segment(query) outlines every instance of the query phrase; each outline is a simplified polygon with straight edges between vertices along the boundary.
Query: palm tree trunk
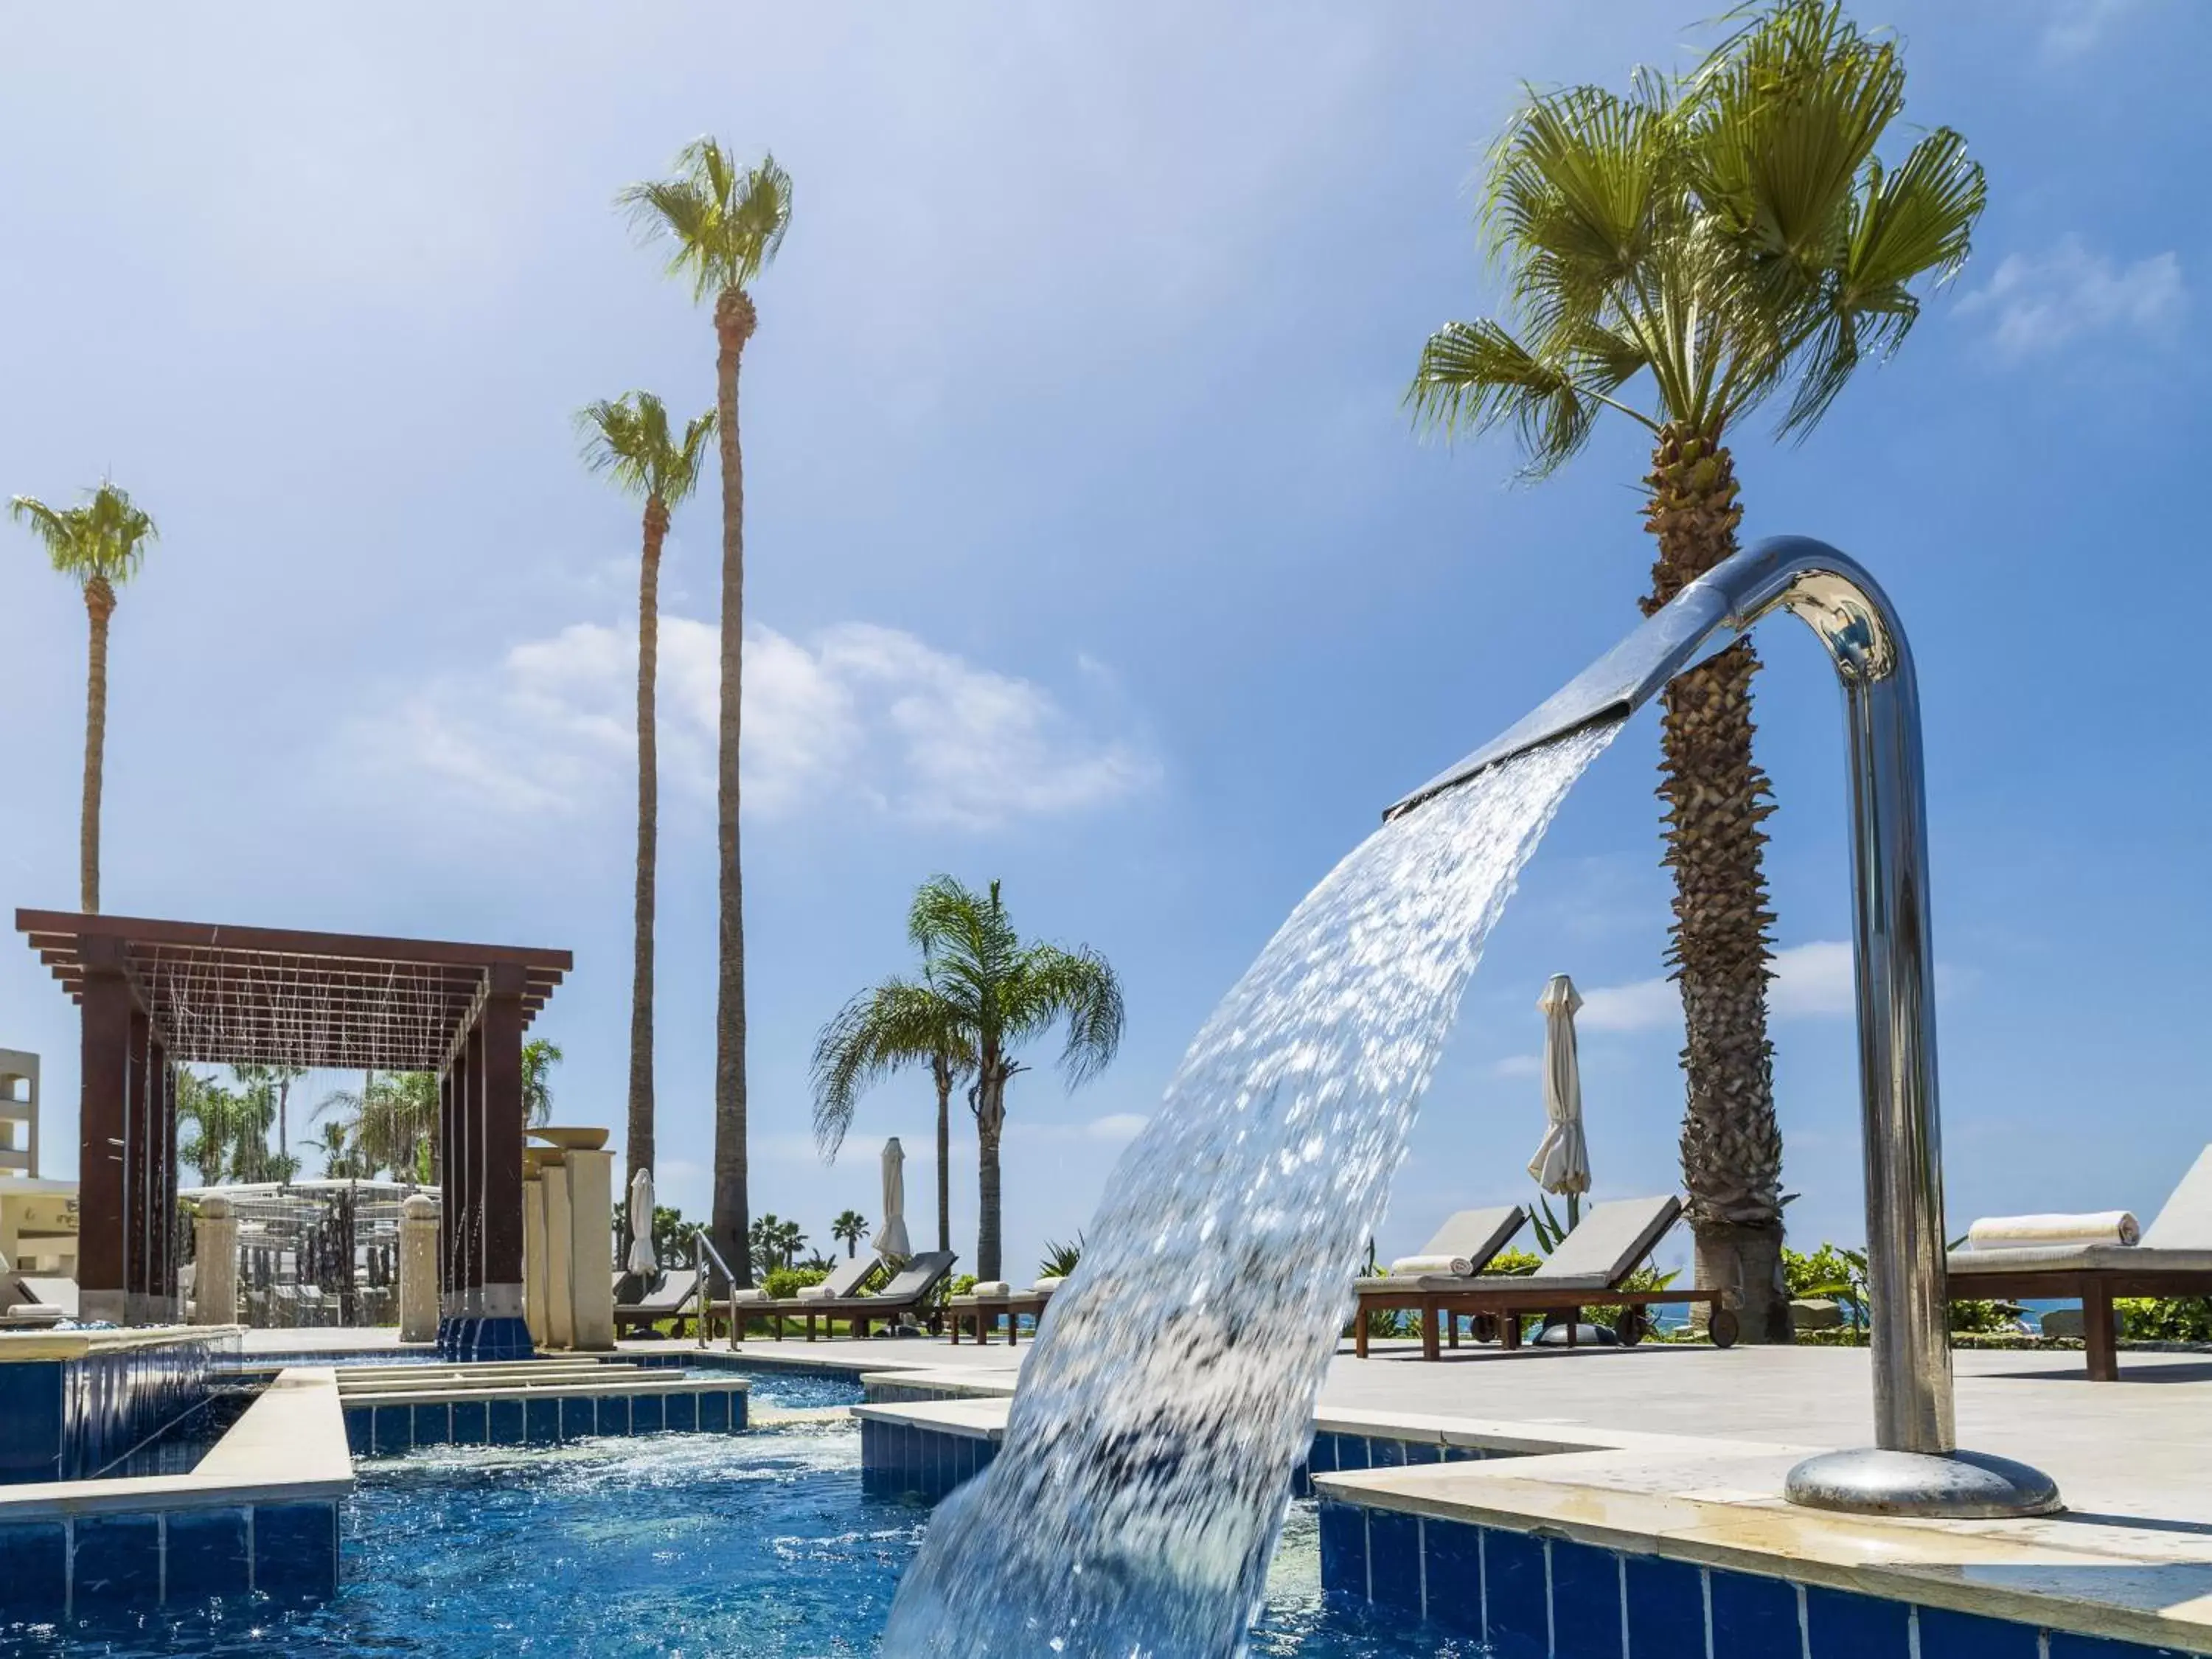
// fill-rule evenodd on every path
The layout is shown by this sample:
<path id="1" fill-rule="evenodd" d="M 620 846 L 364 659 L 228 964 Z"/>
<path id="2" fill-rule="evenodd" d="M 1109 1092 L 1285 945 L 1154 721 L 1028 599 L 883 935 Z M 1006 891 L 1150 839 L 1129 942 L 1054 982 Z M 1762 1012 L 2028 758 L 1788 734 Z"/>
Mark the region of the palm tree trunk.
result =
<path id="1" fill-rule="evenodd" d="M 950 1100 L 955 1079 L 951 1071 L 942 1060 L 936 1060 L 933 1066 L 938 1101 L 936 1134 L 936 1172 L 938 1233 L 938 1249 L 941 1254 L 951 1250 L 950 1223 Z"/>
<path id="2" fill-rule="evenodd" d="M 97 913 L 100 907 L 100 827 L 103 781 L 109 624 L 116 603 L 115 593 L 105 577 L 94 577 L 85 585 L 84 596 L 89 618 L 87 714 L 80 833 L 81 909 L 87 914 Z"/>
<path id="3" fill-rule="evenodd" d="M 636 726 L 638 782 L 634 907 L 634 956 L 626 1151 L 629 1177 L 655 1165 L 653 1066 L 654 938 L 657 851 L 657 732 L 655 711 L 658 640 L 658 577 L 669 514 L 664 502 L 655 495 L 648 499 L 644 515 L 641 569 Z"/>
<path id="4" fill-rule="evenodd" d="M 715 1082 L 715 1137 L 712 1232 L 742 1285 L 750 1285 L 744 977 L 739 821 L 744 553 L 742 460 L 738 422 L 738 380 L 742 349 L 757 324 L 755 307 L 742 289 L 724 289 L 716 303 L 718 423 L 722 477 L 723 539 L 718 787 L 718 848 L 720 863 Z"/>
<path id="5" fill-rule="evenodd" d="M 977 1085 L 976 1111 L 979 1149 L 979 1223 L 976 1273 L 979 1279 L 990 1280 L 1001 1279 L 1001 1200 L 1000 1140 L 1004 1119 L 1003 1096 L 1006 1078 L 997 1074 L 998 1067 L 987 1064 Z"/>
<path id="6" fill-rule="evenodd" d="M 1735 1289 L 1741 1295 L 1741 1330 L 1745 1341 L 1790 1342 L 1792 1334 L 1782 1273 L 1782 1142 L 1773 1101 L 1771 1048 L 1765 1027 L 1771 916 L 1763 871 L 1764 819 L 1774 811 L 1766 779 L 1753 757 L 1752 683 L 1759 661 L 1747 639 L 1676 678 L 1663 693 L 1662 798 L 1667 802 L 1666 860 L 1675 877 L 1671 957 L 1681 990 L 1687 1042 L 1682 1055 L 1688 1097 L 1680 1146 L 1699 1285 Z M 1735 550 L 1741 509 L 1730 454 L 1717 438 L 1668 428 L 1656 447 L 1646 524 L 1660 542 L 1647 615 Z"/>

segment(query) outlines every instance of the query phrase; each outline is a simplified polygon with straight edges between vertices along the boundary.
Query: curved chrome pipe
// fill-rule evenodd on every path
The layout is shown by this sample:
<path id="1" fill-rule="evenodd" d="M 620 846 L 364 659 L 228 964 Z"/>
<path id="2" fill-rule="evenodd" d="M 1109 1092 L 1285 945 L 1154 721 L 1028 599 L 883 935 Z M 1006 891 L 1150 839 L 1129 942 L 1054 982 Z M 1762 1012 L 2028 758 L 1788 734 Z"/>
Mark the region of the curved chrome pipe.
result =
<path id="1" fill-rule="evenodd" d="M 1810 626 L 1830 653 L 1844 694 L 1851 787 L 1856 984 L 1864 1146 L 1872 1358 L 1877 1445 L 1884 1451 L 1947 1457 L 1955 1448 L 1949 1348 L 1923 776 L 1919 711 L 1911 653 L 1893 608 L 1869 574 L 1838 550 L 1807 538 L 1774 538 L 1730 558 L 1696 580 L 1598 661 L 1510 730 L 1389 809 L 1393 817 L 1511 757 L 1587 725 L 1627 717 L 1685 669 L 1729 643 L 1776 610 L 1786 610 Z M 1826 1459 L 1792 1473 L 1791 1496 L 1830 1506 L 1935 1511 L 1899 1493 L 1891 1469 L 1881 1499 L 1799 1478 Z M 2057 1490 L 2031 1470 L 2030 1498 L 1962 1498 L 1954 1470 L 1942 1501 L 1952 1514 L 1978 1502 L 1985 1514 L 2056 1507 Z"/>

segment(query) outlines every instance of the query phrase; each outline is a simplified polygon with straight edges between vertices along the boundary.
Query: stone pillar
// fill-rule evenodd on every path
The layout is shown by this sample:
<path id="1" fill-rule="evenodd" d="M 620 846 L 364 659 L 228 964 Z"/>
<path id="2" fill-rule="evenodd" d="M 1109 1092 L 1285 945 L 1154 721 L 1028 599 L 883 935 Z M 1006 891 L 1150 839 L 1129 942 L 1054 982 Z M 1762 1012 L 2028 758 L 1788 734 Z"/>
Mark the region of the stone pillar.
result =
<path id="1" fill-rule="evenodd" d="M 566 1349 L 574 1346 L 572 1291 L 571 1221 L 568 1171 L 564 1163 L 546 1162 L 542 1165 L 541 1182 L 544 1192 L 547 1243 L 545 1271 L 548 1339 L 550 1346 Z"/>
<path id="2" fill-rule="evenodd" d="M 612 1153 L 605 1151 L 569 1151 L 565 1158 L 571 1241 L 569 1250 L 574 1348 L 583 1351 L 610 1352 L 615 1348 L 611 1241 L 612 1224 Z"/>
<path id="3" fill-rule="evenodd" d="M 129 1053 L 133 996 L 125 969 L 124 941 L 93 935 L 80 942 L 85 975 L 81 997 L 80 1231 L 77 1267 L 81 1316 L 88 1322 L 129 1322 L 125 1242 L 129 1227 L 125 1181 Z"/>
<path id="4" fill-rule="evenodd" d="M 401 1342 L 428 1342 L 438 1337 L 441 1330 L 439 1276 L 441 1246 L 440 1206 L 426 1194 L 410 1194 L 402 1203 L 398 1261 L 399 1334 Z"/>
<path id="5" fill-rule="evenodd" d="M 524 1181 L 524 1269 L 526 1322 L 533 1343 L 542 1346 L 550 1344 L 546 1304 L 547 1291 L 546 1261 L 548 1243 L 544 1188 L 542 1170 L 534 1161 L 526 1168 Z"/>
<path id="6" fill-rule="evenodd" d="M 238 1323 L 238 1223 L 229 1200 L 217 1194 L 204 1199 L 199 1205 L 196 1224 L 194 1295 L 191 1323 L 202 1326 L 226 1326 Z"/>

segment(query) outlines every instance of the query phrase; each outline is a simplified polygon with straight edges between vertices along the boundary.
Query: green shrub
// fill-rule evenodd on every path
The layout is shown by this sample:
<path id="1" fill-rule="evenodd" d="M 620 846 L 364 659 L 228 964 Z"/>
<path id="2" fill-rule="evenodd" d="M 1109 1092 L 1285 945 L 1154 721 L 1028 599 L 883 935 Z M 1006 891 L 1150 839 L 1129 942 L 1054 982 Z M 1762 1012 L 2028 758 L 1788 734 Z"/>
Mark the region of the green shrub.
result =
<path id="1" fill-rule="evenodd" d="M 828 1269 L 806 1267 L 776 1267 L 767 1273 L 762 1286 L 771 1298 L 782 1299 L 794 1297 L 801 1287 L 821 1283 L 828 1277 Z"/>
<path id="2" fill-rule="evenodd" d="M 1948 1329 L 1954 1334 L 1999 1334 L 2014 1329 L 2023 1310 L 2018 1304 L 2002 1301 L 1974 1299 L 1960 1299 L 1950 1302 L 1948 1311 Z"/>
<path id="3" fill-rule="evenodd" d="M 1541 1264 L 1544 1258 L 1537 1253 L 1514 1249 L 1499 1251 L 1482 1269 L 1485 1274 L 1523 1275 L 1533 1273 Z"/>
<path id="4" fill-rule="evenodd" d="M 2129 1340 L 2197 1342 L 2212 1341 L 2212 1297 L 2115 1298 L 2115 1306 L 2121 1315 L 2121 1337 Z"/>

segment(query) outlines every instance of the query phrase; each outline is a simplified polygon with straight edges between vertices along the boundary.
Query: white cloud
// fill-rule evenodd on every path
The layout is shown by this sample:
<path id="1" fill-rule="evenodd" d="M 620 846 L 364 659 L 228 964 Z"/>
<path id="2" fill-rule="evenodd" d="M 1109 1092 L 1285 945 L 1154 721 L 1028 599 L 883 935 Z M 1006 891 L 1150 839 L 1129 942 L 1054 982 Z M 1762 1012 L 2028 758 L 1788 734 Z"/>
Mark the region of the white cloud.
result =
<path id="1" fill-rule="evenodd" d="M 1773 953 L 1774 976 L 1768 994 L 1770 1017 L 1777 1020 L 1850 1015 L 1856 1006 L 1852 947 L 1846 940 L 1815 940 L 1781 949 Z M 1626 984 L 1588 989 L 1577 1023 L 1583 1030 L 1626 1033 L 1680 1025 L 1681 1015 L 1679 991 L 1671 979 L 1658 977 Z M 1500 1075 L 1514 1061 L 1500 1062 Z"/>
<path id="2" fill-rule="evenodd" d="M 1674 984 L 1663 976 L 1620 986 L 1593 988 L 1583 991 L 1583 1006 L 1577 1016 L 1578 1027 L 1586 1031 L 1633 1032 L 1672 1024 L 1679 1026 L 1681 1018 L 1679 995 Z"/>
<path id="3" fill-rule="evenodd" d="M 1490 1069 L 1492 1075 L 1503 1079 L 1525 1078 L 1540 1075 L 1543 1070 L 1543 1059 L 1541 1054 L 1524 1054 L 1506 1056 L 1494 1062 Z"/>
<path id="4" fill-rule="evenodd" d="M 855 800 L 902 819 L 975 828 L 1099 807 L 1154 786 L 1159 765 L 1133 738 L 1096 732 L 1037 684 L 975 665 L 897 629 L 848 622 L 801 641 L 761 626 L 747 629 L 744 717 L 747 810 L 773 815 L 833 799 Z M 576 811 L 621 790 L 633 750 L 635 647 L 630 629 L 587 622 L 512 647 L 493 673 L 446 679 L 350 727 L 349 753 L 381 770 L 427 780 L 507 811 Z M 670 615 L 660 631 L 659 737 L 663 783 L 711 796 L 714 784 L 720 682 L 718 629 L 709 623 Z M 1103 678 L 1093 665 L 1082 665 L 1086 683 Z"/>
<path id="5" fill-rule="evenodd" d="M 2136 0 L 2064 0 L 2045 27 L 2042 38 L 2042 51 L 2048 60 L 2064 60 L 2078 57 L 2093 48 L 2122 15 L 2133 9 Z"/>
<path id="6" fill-rule="evenodd" d="M 1958 307 L 1962 316 L 1985 313 L 1992 319 L 1990 338 L 2000 356 L 2015 361 L 2056 350 L 2082 336 L 2118 333 L 2159 339 L 2171 334 L 2187 307 L 2188 298 L 2178 255 L 2169 250 L 2122 266 L 2069 235 L 2040 255 L 2010 254 L 2001 262 L 1986 286 L 1966 295 Z"/>

